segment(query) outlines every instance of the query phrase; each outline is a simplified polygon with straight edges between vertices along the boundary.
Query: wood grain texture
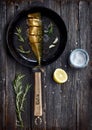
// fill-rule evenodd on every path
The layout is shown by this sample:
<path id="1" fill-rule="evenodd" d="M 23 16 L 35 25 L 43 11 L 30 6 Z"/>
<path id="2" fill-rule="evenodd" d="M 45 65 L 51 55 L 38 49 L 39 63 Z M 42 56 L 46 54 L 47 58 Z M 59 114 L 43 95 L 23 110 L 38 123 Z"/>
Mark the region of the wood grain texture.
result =
<path id="1" fill-rule="evenodd" d="M 80 79 L 78 83 L 79 85 L 78 84 L 79 88 L 79 93 L 78 97 L 80 98 L 79 105 L 79 120 L 80 124 L 79 125 L 79 129 L 82 129 L 87 130 L 88 128 L 89 123 L 88 118 L 89 118 L 88 115 L 88 106 L 89 100 L 88 102 L 89 98 L 88 100 L 89 94 L 89 68 L 88 66 L 85 70 L 81 70 L 79 74 L 79 79 L 83 78 L 82 79 L 81 81 Z M 79 20 L 80 36 L 80 47 L 88 51 L 89 53 L 90 37 L 90 21 L 89 17 L 90 19 L 89 8 L 89 4 L 86 2 L 80 2 L 79 5 Z"/>
<path id="2" fill-rule="evenodd" d="M 43 68 L 42 77 L 42 86 L 43 108 L 43 112 L 42 121 L 43 121 L 42 125 L 38 126 L 35 125 L 35 120 L 33 112 L 34 108 L 33 106 L 34 88 L 34 77 L 33 73 L 31 69 L 23 66 L 15 61 L 10 54 L 7 48 L 5 38 L 7 25 L 12 18 L 20 11 L 30 6 L 33 0 L 29 0 L 25 1 L 20 2 L 22 3 L 17 2 L 9 4 L 7 2 L 3 1 L 0 2 L 0 100 L 0 130 L 92 130 L 92 87 L 91 89 L 92 83 L 92 1 L 90 0 L 86 1 L 86 0 L 78 2 L 78 0 L 65 0 L 67 1 L 61 0 L 37 0 L 43 2 L 44 6 L 49 7 L 60 15 L 64 21 L 66 25 L 68 34 L 67 44 L 64 53 L 55 62 L 50 65 Z M 31 88 L 26 98 L 27 100 L 25 103 L 24 111 L 22 115 L 24 123 L 24 128 L 17 128 L 16 125 L 15 101 L 12 83 L 14 78 L 17 73 L 21 73 L 26 75 L 25 77 L 23 86 L 25 87 L 25 83 L 32 84 Z M 83 48 L 89 53 L 90 59 L 89 65 L 85 69 L 77 70 L 74 69 L 69 66 L 68 61 L 69 55 L 72 50 L 77 48 Z M 60 67 L 66 71 L 68 75 L 68 81 L 64 84 L 59 85 L 54 82 L 52 77 L 54 70 L 59 67 Z"/>
<path id="3" fill-rule="evenodd" d="M 89 23 L 90 21 L 90 45 L 89 49 L 90 59 L 90 68 L 89 77 L 90 75 L 89 82 L 89 87 L 90 85 L 89 90 L 89 100 L 88 98 L 89 102 L 88 107 L 89 114 L 88 112 L 89 120 L 88 118 L 89 124 L 88 129 L 91 129 L 92 125 L 92 118 L 91 120 L 92 112 L 91 114 L 92 109 L 91 104 L 92 106 L 92 98 L 91 97 L 92 93 L 91 89 L 92 91 L 91 85 L 92 87 L 92 35 L 91 37 L 92 31 L 92 14 L 89 19 L 90 19 Z M 92 12 L 92 2 L 91 2 L 89 10 L 89 14 L 91 14 Z"/>
<path id="4" fill-rule="evenodd" d="M 5 104 L 5 111 L 6 109 L 5 114 L 5 128 L 8 129 L 12 130 L 13 129 L 15 130 L 16 124 L 16 119 L 15 110 L 14 95 L 13 91 L 12 82 L 14 78 L 15 74 L 15 62 L 11 57 L 11 56 L 8 51 L 5 53 L 5 50 L 4 52 L 6 55 L 5 61 L 6 61 L 5 67 L 6 69 L 6 78 L 5 76 L 6 80 L 6 84 L 5 89 L 6 94 L 5 97 L 6 95 Z M 6 6 L 6 13 L 5 13 L 6 15 L 6 21 L 7 21 L 6 25 L 6 29 L 7 29 L 7 25 L 10 21 L 10 19 L 12 19 L 14 15 L 14 6 Z M 5 34 L 3 36 L 5 39 L 6 31 Z M 4 43 L 6 44 L 6 40 Z M 3 11 L 5 12 L 5 10 Z M 7 49 L 7 45 L 6 48 Z"/>
<path id="5" fill-rule="evenodd" d="M 35 74 L 35 81 L 34 90 L 35 88 L 34 95 L 34 116 L 38 117 L 38 119 L 41 115 L 42 117 L 42 87 L 41 76 L 41 72 L 35 72 L 34 76 Z"/>

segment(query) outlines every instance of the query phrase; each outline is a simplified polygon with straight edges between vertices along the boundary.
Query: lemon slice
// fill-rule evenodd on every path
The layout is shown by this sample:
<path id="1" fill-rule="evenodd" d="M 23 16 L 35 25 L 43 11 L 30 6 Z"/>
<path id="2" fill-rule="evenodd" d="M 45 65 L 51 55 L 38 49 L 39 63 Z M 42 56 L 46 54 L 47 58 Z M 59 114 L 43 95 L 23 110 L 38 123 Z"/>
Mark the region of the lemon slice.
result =
<path id="1" fill-rule="evenodd" d="M 53 74 L 53 78 L 55 82 L 60 83 L 65 83 L 67 81 L 68 77 L 67 73 L 62 69 L 61 68 L 57 68 L 54 72 Z"/>

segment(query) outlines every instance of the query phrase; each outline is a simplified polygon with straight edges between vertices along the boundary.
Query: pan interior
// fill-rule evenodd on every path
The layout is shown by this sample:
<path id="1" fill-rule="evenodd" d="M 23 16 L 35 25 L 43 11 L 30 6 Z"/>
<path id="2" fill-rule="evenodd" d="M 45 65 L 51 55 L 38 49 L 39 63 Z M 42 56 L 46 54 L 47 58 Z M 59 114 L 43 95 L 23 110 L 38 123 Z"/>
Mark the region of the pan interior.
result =
<path id="1" fill-rule="evenodd" d="M 11 27 L 9 31 L 10 31 L 9 39 L 11 38 L 10 42 L 11 41 L 12 42 L 14 49 L 16 52 L 19 58 L 27 62 L 27 64 L 29 64 L 33 63 L 34 65 L 38 65 L 37 60 L 33 53 L 32 49 L 31 49 L 27 34 L 27 28 L 28 30 L 27 21 L 27 16 L 29 13 L 33 13 L 38 12 L 41 14 L 41 17 L 43 29 L 43 33 L 42 50 L 42 65 L 48 64 L 54 61 L 62 52 L 65 46 L 64 40 L 66 37 L 66 29 L 64 25 L 63 26 L 62 24 L 64 24 L 62 20 L 61 20 L 58 15 L 54 21 L 51 11 L 49 16 L 47 11 L 49 10 L 43 11 L 42 9 L 34 10 L 30 9 L 29 11 L 25 11 L 23 14 L 23 12 L 19 15 L 16 18 L 13 22 Z M 23 37 L 24 41 L 25 42 L 20 42 L 17 35 L 16 36 L 17 28 L 19 29 L 20 27 L 21 31 L 21 36 Z M 51 34 L 49 34 L 47 33 L 48 29 L 51 25 L 53 30 Z M 29 52 L 27 53 L 23 53 L 19 51 L 20 49 L 21 46 L 23 48 L 25 52 Z M 56 13 L 55 16 L 57 16 Z M 60 22 L 60 19 L 61 21 L 61 23 Z M 65 32 L 65 37 L 64 35 Z M 59 19 L 57 19 L 58 17 Z M 55 41 L 56 39 L 56 43 Z"/>

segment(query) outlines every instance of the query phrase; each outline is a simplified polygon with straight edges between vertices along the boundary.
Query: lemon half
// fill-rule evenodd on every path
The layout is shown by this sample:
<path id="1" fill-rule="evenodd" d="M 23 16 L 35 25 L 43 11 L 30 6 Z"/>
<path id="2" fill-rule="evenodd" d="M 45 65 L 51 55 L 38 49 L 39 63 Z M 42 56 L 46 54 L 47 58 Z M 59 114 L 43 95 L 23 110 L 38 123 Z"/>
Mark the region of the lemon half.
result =
<path id="1" fill-rule="evenodd" d="M 62 69 L 60 68 L 58 68 L 54 71 L 53 76 L 54 81 L 61 84 L 61 83 L 65 83 L 67 81 L 68 77 L 67 73 Z"/>

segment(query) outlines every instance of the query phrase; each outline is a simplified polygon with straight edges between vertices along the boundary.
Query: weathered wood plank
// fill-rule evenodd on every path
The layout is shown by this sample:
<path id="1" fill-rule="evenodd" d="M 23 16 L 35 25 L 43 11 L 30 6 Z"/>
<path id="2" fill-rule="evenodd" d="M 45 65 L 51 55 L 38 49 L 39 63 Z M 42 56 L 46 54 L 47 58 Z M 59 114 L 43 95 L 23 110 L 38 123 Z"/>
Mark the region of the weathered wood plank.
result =
<path id="1" fill-rule="evenodd" d="M 62 128 L 61 125 L 61 97 L 62 99 L 61 94 L 61 89 L 60 85 L 56 84 L 53 80 L 53 74 L 54 70 L 60 66 L 61 66 L 61 62 L 60 64 L 59 59 L 57 61 L 50 65 L 50 68 L 52 65 L 52 70 L 49 75 L 50 75 L 49 81 L 50 79 L 51 81 L 50 87 L 52 88 L 52 89 L 49 96 L 52 97 L 53 109 L 48 111 L 48 113 L 51 113 L 52 110 L 52 114 L 50 118 L 52 117 L 53 121 L 52 119 L 52 126 L 49 125 L 49 130 L 51 126 L 52 130 L 54 129 L 58 130 L 56 129 L 60 130 Z M 50 8 L 56 12 L 57 12 L 58 15 L 60 15 L 60 5 L 61 7 L 60 3 L 59 3 L 56 1 L 52 2 L 54 1 L 49 1 Z M 48 102 L 50 102 L 52 102 L 48 100 L 47 102 L 47 105 L 49 105 L 49 107 L 51 107 L 50 103 L 48 104 Z M 48 67 L 47 70 L 48 72 Z M 47 77 L 48 79 L 48 74 Z M 48 86 L 49 88 L 49 85 Z"/>
<path id="2" fill-rule="evenodd" d="M 78 5 L 74 4 L 71 4 L 64 7 L 64 4 L 61 8 L 62 17 L 66 18 L 66 21 L 64 21 L 68 24 L 67 19 L 70 18 L 69 21 L 69 29 L 68 31 L 69 37 L 71 41 L 68 42 L 68 44 L 70 44 L 68 48 L 67 46 L 67 50 L 66 53 L 61 56 L 57 61 L 50 66 L 47 67 L 46 76 L 47 76 L 46 81 L 49 87 L 45 88 L 47 89 L 47 115 L 46 113 L 47 121 L 47 127 L 50 128 L 54 127 L 56 129 L 62 128 L 62 129 L 66 128 L 67 129 L 68 127 L 74 129 L 76 129 L 76 115 L 75 111 L 73 112 L 74 109 L 76 109 L 76 98 L 75 94 L 76 86 L 74 86 L 74 81 L 75 77 L 74 75 L 76 74 L 72 74 L 71 70 L 69 73 L 69 77 L 71 80 L 73 76 L 73 83 L 72 80 L 67 82 L 65 85 L 58 85 L 52 81 L 52 74 L 55 68 L 61 67 L 67 71 L 68 72 L 70 68 L 65 68 L 68 66 L 64 66 L 67 64 L 67 60 L 64 58 L 67 57 L 69 52 L 71 48 L 74 49 L 76 45 L 74 42 L 76 43 L 77 36 L 76 25 L 74 21 L 76 21 L 78 17 Z M 57 10 L 57 6 L 55 4 L 55 9 Z M 70 126 L 68 126 L 68 122 L 70 121 Z M 73 32 L 73 34 L 71 37 L 71 32 Z M 60 13 L 59 9 L 57 12 L 58 13 Z M 54 7 L 52 6 L 51 6 L 52 10 Z M 68 112 L 71 111 L 71 114 Z M 73 26 L 70 25 L 72 24 Z M 51 70 L 52 67 L 52 72 Z M 51 119 L 52 116 L 52 121 Z M 68 119 L 70 118 L 71 120 Z M 76 13 L 75 11 L 76 9 Z M 68 27 L 68 25 L 66 26 Z M 51 85 L 50 83 L 51 81 Z"/>
<path id="3" fill-rule="evenodd" d="M 79 106 L 78 110 L 79 114 L 79 129 L 84 130 L 88 130 L 89 123 L 88 118 L 88 108 L 89 100 L 88 102 L 89 89 L 90 85 L 89 87 L 89 65 L 88 67 L 84 69 L 79 71 L 79 78 L 80 80 L 78 82 L 78 88 L 77 93 L 78 91 L 77 95 L 78 93 L 77 98 L 77 105 Z M 87 51 L 89 51 L 89 47 L 87 46 L 90 46 L 90 29 L 89 16 L 90 18 L 89 13 L 89 4 L 86 2 L 82 2 L 82 0 L 79 4 L 79 25 L 80 33 L 79 31 L 80 38 L 79 40 L 80 44 L 80 48 L 82 48 L 86 50 Z"/>
<path id="4" fill-rule="evenodd" d="M 1 67 L 0 76 L 0 130 L 3 130 L 1 129 L 5 128 L 5 70 L 6 72 L 5 67 L 5 62 L 6 64 L 5 58 L 6 56 L 4 52 L 4 48 L 5 46 L 1 43 L 3 42 L 3 38 L 4 28 L 5 20 L 4 23 L 2 23 L 4 19 L 6 16 L 4 12 L 5 7 L 4 3 L 1 3 L 0 6 L 0 29 L 1 27 L 0 32 L 0 69 Z M 3 11 L 4 14 L 2 14 Z"/>
<path id="5" fill-rule="evenodd" d="M 1 48 L 0 46 L 1 52 L 0 50 L 1 54 L 0 57 L 1 55 L 1 63 L 2 67 L 1 65 L 2 71 L 1 70 L 2 80 L 2 105 L 3 109 L 2 114 L 2 122 L 1 126 L 2 124 L 2 129 L 5 129 L 6 123 L 6 114 L 5 116 L 6 110 L 6 62 L 7 64 L 6 57 L 6 53 L 5 38 L 5 31 L 6 17 L 6 6 L 5 2 L 2 2 L 1 5 L 2 8 L 1 13 L 1 43 L 0 44 Z"/>
<path id="6" fill-rule="evenodd" d="M 55 118 L 54 114 L 55 116 L 54 108 L 55 110 L 54 101 L 54 95 L 55 91 L 54 93 L 55 88 L 54 87 L 54 83 L 52 79 L 52 74 L 54 70 L 55 63 L 52 64 L 46 67 L 44 74 L 44 84 L 43 88 L 44 94 L 44 100 L 45 98 L 44 103 L 45 101 L 44 106 L 43 108 L 47 109 L 45 110 L 46 114 L 45 118 L 46 120 L 46 129 L 48 129 L 52 130 L 53 129 L 54 130 L 55 128 L 55 121 L 54 116 Z M 49 2 L 45 1 L 45 5 L 53 10 L 55 8 L 55 4 L 54 1 L 49 1 L 51 0 L 47 1 Z M 59 12 L 57 10 L 57 9 L 57 7 L 55 11 Z"/>
<path id="7" fill-rule="evenodd" d="M 14 96 L 12 82 L 14 78 L 15 70 L 15 62 L 8 51 L 5 51 L 5 52 L 7 56 L 5 60 L 7 61 L 5 67 L 6 65 L 6 89 L 5 87 L 6 95 L 6 108 L 5 106 L 6 110 L 6 122 L 5 120 L 6 125 L 6 129 L 10 129 L 10 130 L 14 129 L 15 130 L 16 128 L 16 122 L 15 109 Z M 14 12 L 14 6 L 12 3 L 11 5 L 7 5 L 6 10 L 6 15 L 7 25 L 12 18 L 13 18 Z"/>
<path id="8" fill-rule="evenodd" d="M 21 4 L 17 3 L 17 1 L 14 5 L 15 9 L 14 12 L 16 16 L 17 14 L 17 13 L 27 8 L 28 6 L 28 2 L 24 1 L 22 1 Z"/>
<path id="9" fill-rule="evenodd" d="M 92 1 L 89 6 L 90 22 L 89 20 L 90 24 L 90 44 L 89 49 L 90 47 L 89 51 L 90 59 L 90 65 L 89 63 L 90 67 L 90 71 L 89 76 L 90 74 L 89 83 L 89 93 L 88 102 L 89 100 L 88 109 L 89 123 L 88 129 L 91 130 L 92 128 L 92 97 L 91 99 L 92 95 L 92 14 L 91 16 L 92 12 Z"/>
<path id="10" fill-rule="evenodd" d="M 77 3 L 71 2 L 71 3 L 67 3 L 67 5 L 65 5 L 65 9 L 63 4 L 63 7 L 61 6 L 62 7 L 61 9 L 61 13 L 64 20 L 65 21 L 67 28 L 67 32 L 68 32 L 68 40 L 67 40 L 67 45 L 63 55 L 62 55 L 61 62 L 62 63 L 62 66 L 61 67 L 66 70 L 67 73 L 68 73 L 68 78 L 69 78 L 67 84 L 65 84 L 63 85 L 63 92 L 62 92 L 62 97 L 64 98 L 62 99 L 62 104 L 64 104 L 63 107 L 61 107 L 62 111 L 61 113 L 62 113 L 62 120 L 61 121 L 62 122 L 62 128 L 68 129 L 69 128 L 69 129 L 73 129 L 74 130 L 76 129 L 76 80 L 75 79 L 77 79 L 77 71 L 73 70 L 71 67 L 70 68 L 68 63 L 69 54 L 70 54 L 71 50 L 75 49 L 76 48 L 78 47 L 78 44 L 75 43 L 78 42 L 78 4 Z M 64 110 L 64 107 L 65 107 L 65 112 L 63 113 Z M 66 14 L 64 10 L 66 10 Z M 64 10 L 62 8 L 64 8 Z M 71 32 L 73 32 L 71 33 Z M 61 106 L 62 106 L 62 105 Z"/>
<path id="11" fill-rule="evenodd" d="M 15 3 L 21 3 L 23 1 L 29 2 L 32 1 L 45 1 L 43 0 L 15 0 L 17 1 L 13 0 L 3 0 L 6 1 L 8 3 L 10 3 L 15 2 L 13 3 L 17 2 Z M 78 2 L 82 0 L 53 0 L 53 1 L 64 4 L 65 3 L 74 2 Z M 90 2 L 91 2 L 91 0 L 85 0 L 83 1 Z M 47 0 L 47 2 L 48 2 L 48 1 Z"/>

